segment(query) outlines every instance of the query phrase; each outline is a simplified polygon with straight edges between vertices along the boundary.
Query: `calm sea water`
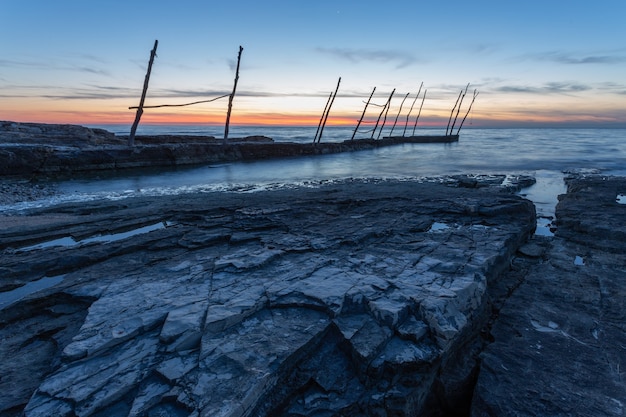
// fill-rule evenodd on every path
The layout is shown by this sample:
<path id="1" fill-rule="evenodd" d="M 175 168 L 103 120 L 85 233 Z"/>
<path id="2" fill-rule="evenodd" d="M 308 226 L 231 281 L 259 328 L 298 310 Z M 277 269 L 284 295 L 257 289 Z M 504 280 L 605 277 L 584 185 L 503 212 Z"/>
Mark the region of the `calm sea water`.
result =
<path id="1" fill-rule="evenodd" d="M 10 207 L 0 207 L 0 211 L 50 205 L 58 202 L 88 200 L 99 198 L 122 198 L 135 195 L 173 194 L 194 191 L 251 191 L 353 178 L 394 178 L 405 179 L 454 174 L 530 174 L 537 178 L 539 184 L 524 191 L 538 206 L 540 214 L 553 212 L 557 194 L 564 192 L 563 171 L 589 170 L 611 175 L 626 175 L 626 129 L 467 129 L 462 130 L 459 142 L 450 144 L 407 144 L 371 150 L 321 156 L 293 158 L 265 161 L 216 164 L 158 171 L 76 179 L 54 184 L 58 191 L 55 197 Z M 289 127 L 242 127 L 232 126 L 228 137 L 264 135 L 279 141 L 312 142 L 317 128 Z M 223 136 L 223 128 L 195 126 L 140 126 L 137 134 L 189 134 Z M 326 127 L 321 141 L 341 141 L 351 138 L 354 128 Z M 101 126 L 120 135 L 128 135 L 128 126 Z M 444 134 L 444 129 L 418 129 L 417 134 Z M 359 133 L 356 138 L 370 137 L 369 133 Z M 403 128 L 397 128 L 393 133 L 402 134 Z"/>

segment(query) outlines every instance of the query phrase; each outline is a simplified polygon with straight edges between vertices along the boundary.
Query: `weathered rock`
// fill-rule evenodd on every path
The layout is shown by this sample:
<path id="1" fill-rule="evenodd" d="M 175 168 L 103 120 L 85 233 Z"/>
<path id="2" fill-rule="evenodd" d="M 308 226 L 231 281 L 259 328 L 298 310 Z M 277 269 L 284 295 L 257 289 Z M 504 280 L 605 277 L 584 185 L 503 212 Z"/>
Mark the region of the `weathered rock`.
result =
<path id="1" fill-rule="evenodd" d="M 70 176 L 83 173 L 161 167 L 175 167 L 185 165 L 210 163 L 326 154 L 371 149 L 405 143 L 447 143 L 458 140 L 458 135 L 398 137 L 378 139 L 360 139 L 323 143 L 276 142 L 264 136 L 250 136 L 243 138 L 231 138 L 226 141 L 209 136 L 170 135 L 138 136 L 133 147 L 127 146 L 127 137 L 120 137 L 101 129 L 91 129 L 81 126 L 7 122 L 0 122 L 0 177 L 30 178 L 56 176 Z"/>
<path id="2" fill-rule="evenodd" d="M 107 143 L 121 143 L 115 139 L 114 134 L 103 129 L 89 128 L 77 125 L 63 124 L 25 123 L 6 121 L 0 121 L 0 137 L 3 143 L 28 144 L 40 144 L 44 142 L 49 142 L 61 146 L 72 146 L 85 147 Z"/>
<path id="3" fill-rule="evenodd" d="M 548 247 L 544 257 L 532 259 L 523 281 L 502 307 L 491 332 L 494 342 L 484 351 L 472 408 L 472 417 L 523 416 L 622 416 L 626 414 L 626 382 L 623 366 L 626 350 L 626 245 L 624 235 L 626 220 L 626 206 L 618 204 L 615 197 L 626 190 L 626 179 L 595 176 L 586 178 L 569 178 L 568 193 L 560 197 L 556 212 L 557 222 L 556 238 L 537 240 Z"/>
<path id="4" fill-rule="evenodd" d="M 455 391 L 471 381 L 472 364 L 455 373 L 453 364 L 485 325 L 490 313 L 489 287 L 496 283 L 520 245 L 524 243 L 535 227 L 534 205 L 526 200 L 485 186 L 472 189 L 431 183 L 397 182 L 368 183 L 355 181 L 324 186 L 250 194 L 222 193 L 131 199 L 120 202 L 86 202 L 36 210 L 19 219 L 30 238 L 19 233 L 19 226 L 0 231 L 3 264 L 14 286 L 63 270 L 63 275 L 57 284 L 4 307 L 0 335 L 28 331 L 36 341 L 65 332 L 58 342 L 38 348 L 41 361 L 27 382 L 0 380 L 5 386 L 18 383 L 13 399 L 0 412 L 18 412 L 24 407 L 26 415 L 190 415 L 209 416 L 286 415 L 416 415 L 429 404 L 460 401 Z M 62 249 L 46 246 L 21 251 L 18 247 L 69 234 L 104 234 L 135 223 L 138 228 L 154 221 L 167 221 L 166 226 L 125 239 L 78 244 Z M 80 328 L 65 325 L 49 331 L 30 306 L 63 296 L 74 309 Z M 22 352 L 9 346 L 0 367 L 0 375 L 19 375 Z"/>

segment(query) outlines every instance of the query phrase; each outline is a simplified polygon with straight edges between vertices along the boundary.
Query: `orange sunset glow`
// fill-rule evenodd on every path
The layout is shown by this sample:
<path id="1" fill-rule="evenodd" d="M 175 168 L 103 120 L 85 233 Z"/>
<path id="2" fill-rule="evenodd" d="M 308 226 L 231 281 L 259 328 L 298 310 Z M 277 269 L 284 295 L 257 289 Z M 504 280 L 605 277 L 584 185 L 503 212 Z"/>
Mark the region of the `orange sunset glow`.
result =
<path id="1" fill-rule="evenodd" d="M 74 18 L 75 10 L 67 5 L 42 4 L 27 11 L 17 3 L 3 10 L 5 19 L 0 31 L 4 40 L 0 65 L 0 120 L 93 125 L 133 123 L 135 112 L 127 108 L 139 105 L 152 44 L 159 39 L 146 97 L 146 105 L 179 104 L 227 96 L 233 91 L 238 45 L 244 46 L 231 120 L 232 125 L 316 126 L 339 77 L 341 82 L 327 121 L 328 125 L 355 126 L 374 87 L 376 91 L 365 118 L 374 121 L 392 91 L 396 90 L 387 116 L 393 120 L 400 111 L 402 119 L 413 103 L 414 118 L 424 98 L 420 124 L 427 126 L 445 126 L 460 92 L 470 84 L 462 115 L 474 91 L 480 92 L 467 123 L 473 127 L 531 127 L 548 125 L 566 127 L 626 127 L 626 58 L 620 33 L 626 30 L 621 21 L 610 22 L 623 14 L 542 4 L 540 15 L 529 6 L 519 7 L 517 18 L 500 11 L 459 4 L 442 32 L 439 23 L 441 14 L 449 15 L 448 10 L 436 5 L 407 5 L 402 13 L 365 7 L 338 10 L 331 17 L 326 9 L 297 22 L 287 16 L 300 16 L 300 9 L 294 5 L 282 11 L 249 7 L 244 11 L 227 6 L 222 9 L 199 4 L 196 12 L 155 7 L 149 11 L 134 4 L 121 15 L 114 8 L 93 3 L 85 16 L 100 16 L 96 19 Z M 224 124 L 228 99 L 186 107 L 146 109 L 140 122 L 154 124 Z M 363 18 L 367 13 L 396 22 L 393 31 L 363 30 Z M 251 23 L 238 28 L 229 41 L 207 42 L 216 33 L 231 33 L 232 16 L 263 23 L 263 31 Z M 111 30 L 110 21 L 126 22 L 123 33 Z M 585 28 L 584 42 L 572 41 L 580 38 L 580 26 Z M 468 20 L 479 30 L 465 31 Z M 210 27 L 200 16 L 211 15 Z M 419 16 L 420 24 L 416 27 L 414 16 Z"/>

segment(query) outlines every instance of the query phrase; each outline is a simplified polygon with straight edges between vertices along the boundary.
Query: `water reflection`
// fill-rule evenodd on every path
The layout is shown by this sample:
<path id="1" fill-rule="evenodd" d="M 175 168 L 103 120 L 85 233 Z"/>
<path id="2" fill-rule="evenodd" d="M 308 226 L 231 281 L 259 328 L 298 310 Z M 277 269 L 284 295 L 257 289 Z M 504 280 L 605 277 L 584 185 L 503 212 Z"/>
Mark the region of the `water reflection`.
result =
<path id="1" fill-rule="evenodd" d="M 38 280 L 30 282 L 13 290 L 4 292 L 0 292 L 0 310 L 1 310 L 30 295 L 48 288 L 50 288 L 58 284 L 64 280 L 65 275 L 57 275 L 59 276 L 48 277 L 44 277 Z"/>

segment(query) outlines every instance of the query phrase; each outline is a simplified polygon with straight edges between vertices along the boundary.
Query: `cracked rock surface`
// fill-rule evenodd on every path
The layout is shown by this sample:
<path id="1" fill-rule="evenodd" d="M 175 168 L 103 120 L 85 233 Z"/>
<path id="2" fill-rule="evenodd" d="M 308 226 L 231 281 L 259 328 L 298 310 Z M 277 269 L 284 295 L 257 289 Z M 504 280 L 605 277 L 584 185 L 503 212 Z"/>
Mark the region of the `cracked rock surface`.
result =
<path id="1" fill-rule="evenodd" d="M 349 181 L 317 187 L 254 193 L 208 193 L 62 205 L 4 219 L 0 239 L 3 296 L 27 285 L 54 283 L 1 306 L 0 414 L 36 416 L 282 416 L 397 415 L 436 414 L 437 404 L 455 401 L 450 387 L 471 384 L 472 364 L 451 366 L 469 353 L 490 313 L 489 287 L 498 280 L 515 252 L 535 229 L 534 204 L 495 187 L 467 188 L 435 183 Z M 88 238 L 161 224 L 147 232 L 109 241 Z M 69 240 L 69 246 L 45 246 L 40 243 L 55 239 Z"/>
<path id="2" fill-rule="evenodd" d="M 471 415 L 475 417 L 532 416 L 626 416 L 626 253 L 626 205 L 620 203 L 618 197 L 626 192 L 626 178 L 592 176 L 567 179 L 568 192 L 560 197 L 556 210 L 557 222 L 556 236 L 550 239 L 535 237 L 533 245 L 542 246 L 545 252 L 540 256 L 536 247 L 524 253 L 533 255 L 524 280 L 504 304 L 492 329 L 493 341 L 482 354 L 482 363 L 474 396 Z"/>

